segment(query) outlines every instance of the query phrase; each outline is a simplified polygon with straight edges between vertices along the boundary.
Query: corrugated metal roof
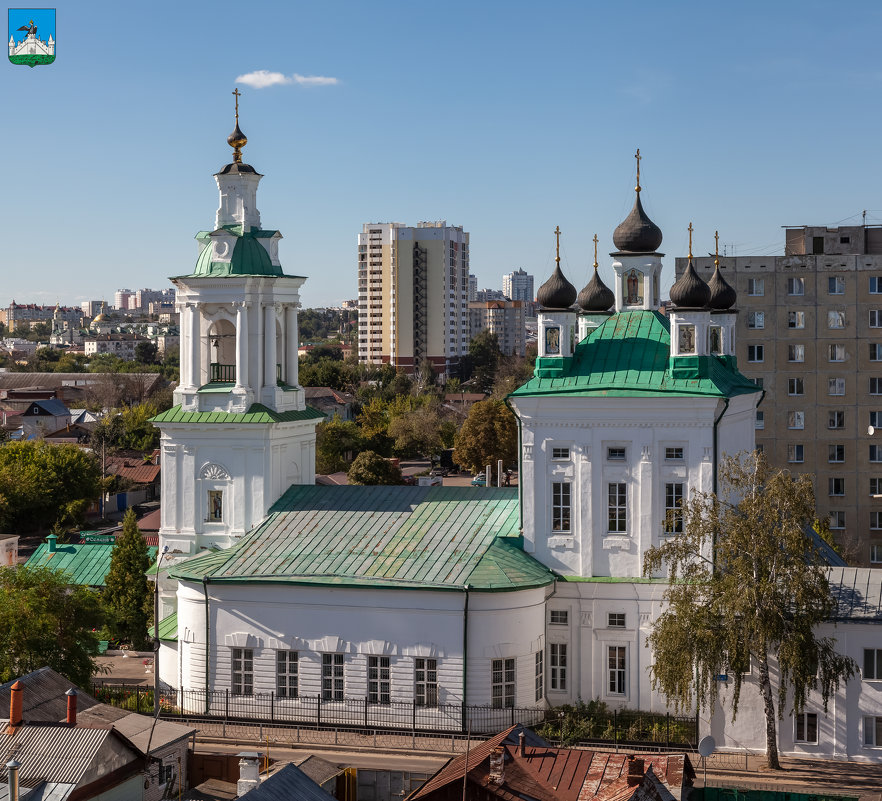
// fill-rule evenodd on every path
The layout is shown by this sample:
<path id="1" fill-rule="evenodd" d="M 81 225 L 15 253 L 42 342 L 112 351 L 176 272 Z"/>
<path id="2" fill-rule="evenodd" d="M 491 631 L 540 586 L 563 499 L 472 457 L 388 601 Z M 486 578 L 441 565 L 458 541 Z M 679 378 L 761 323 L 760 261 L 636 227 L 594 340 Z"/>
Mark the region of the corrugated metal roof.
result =
<path id="1" fill-rule="evenodd" d="M 30 778 L 43 778 L 62 783 L 78 783 L 111 734 L 110 728 L 92 728 L 34 724 L 23 724 L 14 734 L 10 734 L 8 724 L 3 723 L 0 732 L 0 774 L 8 783 L 5 764 L 14 758 L 21 764 L 19 774 L 22 780 Z"/>
<path id="2" fill-rule="evenodd" d="M 289 801 L 293 799 L 300 801 L 333 801 L 334 797 L 323 789 L 314 781 L 296 766 L 290 763 L 263 780 L 259 786 L 238 798 L 250 801 Z"/>
<path id="3" fill-rule="evenodd" d="M 253 403 L 246 413 L 208 412 L 195 412 L 183 411 L 180 405 L 175 406 L 151 419 L 153 423 L 194 423 L 261 424 L 287 422 L 325 418 L 321 412 L 310 407 L 297 411 L 276 412 L 261 404 Z"/>
<path id="4" fill-rule="evenodd" d="M 311 583 L 356 586 L 438 589 L 470 587 L 485 590 L 508 590 L 548 584 L 555 578 L 549 570 L 520 549 L 517 488 L 338 486 L 294 486 L 273 506 L 269 517 L 260 527 L 228 549 L 196 557 L 171 568 L 170 576 L 198 581 L 207 575 L 213 582 L 228 581 Z"/>
<path id="5" fill-rule="evenodd" d="M 835 619 L 843 621 L 862 622 L 882 622 L 882 570 L 869 568 L 841 567 L 831 567 L 828 572 L 828 578 L 835 604 Z"/>
<path id="6" fill-rule="evenodd" d="M 161 469 L 160 465 L 147 462 L 139 461 L 124 457 L 109 457 L 106 463 L 106 470 L 108 474 L 118 475 L 136 483 L 150 484 L 156 481 L 159 476 Z"/>
<path id="7" fill-rule="evenodd" d="M 57 722 L 66 719 L 67 699 L 65 693 L 74 686 L 71 681 L 47 666 L 0 685 L 0 710 L 8 711 L 10 700 L 10 688 L 18 680 L 23 685 L 22 712 L 24 720 L 31 722 Z M 97 704 L 97 700 L 78 688 L 78 711 L 83 711 Z"/>
<path id="8" fill-rule="evenodd" d="M 159 639 L 165 641 L 177 641 L 177 611 L 160 621 L 159 628 Z M 154 626 L 148 627 L 148 636 L 152 638 L 154 635 Z"/>
<path id="9" fill-rule="evenodd" d="M 57 544 L 55 553 L 49 553 L 48 543 L 41 543 L 25 564 L 30 567 L 41 566 L 48 567 L 58 572 L 67 572 L 71 584 L 99 587 L 104 585 L 106 576 L 110 568 L 114 543 Z M 148 553 L 151 560 L 155 560 L 159 548 L 148 546 Z"/>
<path id="10" fill-rule="evenodd" d="M 558 377 L 535 377 L 512 393 L 512 397 L 551 394 L 564 394 L 606 396 L 667 396 L 672 395 L 729 397 L 760 392 L 753 382 L 714 356 L 700 357 L 707 369 L 706 378 L 674 378 L 669 371 L 670 335 L 668 320 L 658 311 L 621 311 L 592 331 L 576 348 L 574 356 L 564 361 L 564 372 Z"/>

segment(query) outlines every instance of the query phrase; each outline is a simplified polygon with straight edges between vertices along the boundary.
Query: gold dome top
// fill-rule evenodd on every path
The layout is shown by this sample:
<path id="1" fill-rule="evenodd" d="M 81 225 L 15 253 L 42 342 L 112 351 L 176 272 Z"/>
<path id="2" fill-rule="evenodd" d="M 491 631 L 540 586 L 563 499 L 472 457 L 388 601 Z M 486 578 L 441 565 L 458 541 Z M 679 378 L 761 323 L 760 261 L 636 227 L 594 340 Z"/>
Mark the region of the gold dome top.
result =
<path id="1" fill-rule="evenodd" d="M 241 130 L 239 126 L 238 101 L 240 94 L 237 88 L 233 92 L 235 99 L 235 117 L 236 123 L 234 131 L 227 137 L 227 142 L 234 150 L 234 163 L 242 163 L 241 148 L 247 144 L 247 138 Z"/>

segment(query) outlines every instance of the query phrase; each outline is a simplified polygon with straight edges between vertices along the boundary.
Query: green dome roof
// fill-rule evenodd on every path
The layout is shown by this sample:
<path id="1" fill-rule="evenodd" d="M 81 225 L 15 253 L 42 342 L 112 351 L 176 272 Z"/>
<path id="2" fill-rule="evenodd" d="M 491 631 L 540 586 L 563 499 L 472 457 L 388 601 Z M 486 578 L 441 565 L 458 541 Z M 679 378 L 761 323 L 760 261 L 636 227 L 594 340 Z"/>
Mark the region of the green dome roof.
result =
<path id="1" fill-rule="evenodd" d="M 283 272 L 281 266 L 274 266 L 266 249 L 257 239 L 266 232 L 259 231 L 238 234 L 230 262 L 211 261 L 213 248 L 208 244 L 199 255 L 193 276 L 216 277 L 236 275 L 282 276 Z"/>

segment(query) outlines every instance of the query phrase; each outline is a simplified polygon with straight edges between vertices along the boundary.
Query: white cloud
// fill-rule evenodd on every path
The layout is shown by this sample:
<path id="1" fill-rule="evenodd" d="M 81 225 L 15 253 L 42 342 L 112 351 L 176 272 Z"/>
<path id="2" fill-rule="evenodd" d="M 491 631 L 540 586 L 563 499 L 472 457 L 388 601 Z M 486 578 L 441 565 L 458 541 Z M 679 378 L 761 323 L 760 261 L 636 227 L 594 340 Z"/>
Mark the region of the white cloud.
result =
<path id="1" fill-rule="evenodd" d="M 340 81 L 335 77 L 317 76 L 305 76 L 294 73 L 290 77 L 278 72 L 273 72 L 266 70 L 257 70 L 252 72 L 238 76 L 235 80 L 237 84 L 241 83 L 256 89 L 260 89 L 276 85 L 297 84 L 303 86 L 318 86 L 337 85 Z"/>

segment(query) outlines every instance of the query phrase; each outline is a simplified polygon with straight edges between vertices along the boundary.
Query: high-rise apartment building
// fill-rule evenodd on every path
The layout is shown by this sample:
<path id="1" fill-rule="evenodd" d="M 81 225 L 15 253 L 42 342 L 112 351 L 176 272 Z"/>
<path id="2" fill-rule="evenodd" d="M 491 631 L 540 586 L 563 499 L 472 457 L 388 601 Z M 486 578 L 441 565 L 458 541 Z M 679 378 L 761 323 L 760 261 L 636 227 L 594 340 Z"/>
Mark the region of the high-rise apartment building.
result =
<path id="1" fill-rule="evenodd" d="M 359 361 L 366 363 L 388 363 L 412 373 L 427 358 L 438 373 L 453 375 L 457 373 L 461 356 L 468 352 L 469 336 L 468 300 L 469 280 L 469 234 L 460 226 L 448 226 L 445 221 L 419 223 L 414 227 L 398 223 L 365 224 L 358 238 L 359 342 Z"/>
<path id="2" fill-rule="evenodd" d="M 507 355 L 525 356 L 526 340 L 526 332 L 524 312 L 525 306 L 524 301 L 519 301 L 497 300 L 469 303 L 470 331 L 471 338 L 485 329 L 496 334 L 500 352 Z"/>
<path id="3" fill-rule="evenodd" d="M 766 396 L 756 411 L 756 442 L 772 464 L 814 477 L 818 515 L 828 518 L 831 529 L 853 564 L 882 566 L 882 226 L 787 227 L 785 255 L 721 258 L 722 273 L 738 294 L 737 355 L 739 370 L 762 386 Z M 713 269 L 713 258 L 692 259 L 700 277 L 710 279 Z M 686 268 L 687 258 L 675 261 L 678 278 Z M 867 433 L 870 424 L 880 432 Z"/>
<path id="4" fill-rule="evenodd" d="M 502 290 L 505 297 L 512 301 L 517 300 L 532 304 L 535 298 L 534 289 L 534 276 L 529 274 L 523 269 L 519 269 L 510 273 L 503 275 L 502 280 Z"/>

